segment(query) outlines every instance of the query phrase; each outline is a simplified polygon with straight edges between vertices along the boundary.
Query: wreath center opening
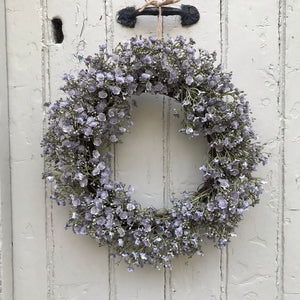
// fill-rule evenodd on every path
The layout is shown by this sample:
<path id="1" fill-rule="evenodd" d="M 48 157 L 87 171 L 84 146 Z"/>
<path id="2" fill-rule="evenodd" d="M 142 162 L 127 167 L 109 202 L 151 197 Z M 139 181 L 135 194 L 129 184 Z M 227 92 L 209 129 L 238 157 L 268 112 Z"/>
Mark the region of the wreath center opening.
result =
<path id="1" fill-rule="evenodd" d="M 197 137 L 190 137 L 178 132 L 182 128 L 183 114 L 180 103 L 174 99 L 166 96 L 144 93 L 139 96 L 133 96 L 130 101 L 131 105 L 133 125 L 130 129 L 130 132 L 123 135 L 121 139 L 122 142 L 117 144 L 115 148 L 115 177 L 122 182 L 130 182 L 134 188 L 134 192 L 131 197 L 137 200 L 144 207 L 152 206 L 156 208 L 170 207 L 170 197 L 180 198 L 183 191 L 195 191 L 203 182 L 203 174 L 199 169 L 207 160 L 209 150 L 207 140 L 201 135 Z"/>

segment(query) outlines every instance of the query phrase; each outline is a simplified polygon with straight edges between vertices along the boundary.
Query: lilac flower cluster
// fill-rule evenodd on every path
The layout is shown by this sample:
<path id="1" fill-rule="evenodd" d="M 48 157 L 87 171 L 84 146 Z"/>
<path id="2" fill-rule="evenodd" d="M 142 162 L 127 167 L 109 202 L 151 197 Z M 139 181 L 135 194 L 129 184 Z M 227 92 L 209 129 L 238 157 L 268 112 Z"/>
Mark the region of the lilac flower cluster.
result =
<path id="1" fill-rule="evenodd" d="M 112 253 L 121 257 L 128 263 L 128 270 L 148 264 L 156 268 L 171 267 L 171 258 L 180 255 L 202 254 L 201 243 L 205 237 L 212 240 L 220 247 L 226 245 L 234 235 L 234 231 L 244 212 L 259 201 L 263 182 L 252 175 L 259 163 L 265 164 L 267 160 L 263 155 L 252 127 L 248 103 L 243 92 L 234 87 L 231 81 L 231 75 L 223 71 L 221 65 L 215 66 L 216 54 L 194 49 L 194 40 L 187 41 L 180 36 L 175 39 L 170 38 L 166 41 L 158 41 L 155 37 L 145 38 L 134 37 L 120 45 L 110 54 L 103 45 L 99 47 L 99 53 L 84 59 L 86 67 L 75 76 L 68 74 L 63 75 L 65 98 L 49 104 L 49 125 L 42 142 L 43 151 L 47 167 L 44 175 L 53 185 L 53 192 L 51 198 L 56 200 L 59 205 L 68 205 L 70 209 L 70 217 L 65 227 L 71 227 L 76 234 L 89 235 L 101 245 L 107 245 Z M 142 208 L 132 197 L 133 187 L 112 179 L 112 157 L 111 148 L 132 125 L 129 100 L 131 95 L 137 95 L 143 93 L 160 94 L 172 97 L 181 103 L 184 114 L 183 126 L 180 132 L 195 138 L 202 134 L 206 137 L 210 148 L 207 163 L 200 167 L 204 177 L 204 184 L 195 192 L 183 193 L 182 199 L 172 199 L 173 206 L 169 209 Z"/>

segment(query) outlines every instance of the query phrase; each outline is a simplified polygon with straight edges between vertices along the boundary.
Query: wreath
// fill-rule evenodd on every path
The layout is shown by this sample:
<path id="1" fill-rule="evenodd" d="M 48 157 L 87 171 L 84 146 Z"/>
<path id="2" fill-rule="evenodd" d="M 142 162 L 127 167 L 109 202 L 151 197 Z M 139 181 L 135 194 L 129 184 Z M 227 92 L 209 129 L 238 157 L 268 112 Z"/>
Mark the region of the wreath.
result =
<path id="1" fill-rule="evenodd" d="M 259 202 L 263 181 L 252 175 L 259 163 L 265 164 L 268 160 L 263 154 L 252 127 L 248 103 L 243 92 L 233 86 L 230 73 L 223 72 L 221 65 L 215 66 L 216 54 L 194 48 L 194 41 L 179 37 L 162 42 L 153 37 L 146 38 L 136 37 L 119 44 L 113 52 L 109 53 L 104 45 L 99 47 L 99 53 L 84 58 L 85 68 L 76 75 L 64 74 L 63 78 L 65 83 L 61 89 L 67 95 L 56 102 L 48 103 L 48 128 L 42 140 L 42 146 L 47 168 L 44 175 L 53 185 L 53 192 L 50 197 L 56 200 L 59 205 L 69 205 L 70 215 L 65 227 L 71 227 L 76 234 L 88 235 L 101 245 L 107 245 L 113 255 L 122 257 L 128 263 L 128 270 L 148 264 L 156 268 L 171 267 L 171 259 L 179 255 L 202 254 L 201 243 L 206 237 L 221 248 L 235 235 L 234 231 L 244 212 Z M 203 171 L 204 183 L 195 191 L 183 192 L 180 199 L 171 199 L 172 207 L 168 209 L 157 209 L 153 207 L 142 208 L 138 201 L 132 199 L 133 187 L 112 179 L 112 146 L 120 141 L 121 137 L 133 124 L 131 117 L 130 97 L 142 93 L 166 95 L 179 101 L 184 112 L 183 127 L 179 131 L 194 138 L 204 134 L 209 146 L 207 163 L 199 168 Z"/>

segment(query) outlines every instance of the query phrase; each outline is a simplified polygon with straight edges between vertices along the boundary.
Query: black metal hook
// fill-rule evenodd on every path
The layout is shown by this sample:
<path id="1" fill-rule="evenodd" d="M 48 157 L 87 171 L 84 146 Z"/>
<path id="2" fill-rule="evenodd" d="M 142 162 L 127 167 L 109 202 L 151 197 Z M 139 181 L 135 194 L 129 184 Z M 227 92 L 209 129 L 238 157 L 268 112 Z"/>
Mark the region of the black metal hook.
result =
<path id="1" fill-rule="evenodd" d="M 182 26 L 192 25 L 196 23 L 200 18 L 200 14 L 196 7 L 189 5 L 181 5 L 181 9 L 177 8 L 169 7 L 162 7 L 162 15 L 164 16 L 177 15 L 181 16 L 181 22 Z M 117 22 L 127 27 L 134 28 L 136 23 L 136 17 L 142 15 L 149 15 L 158 16 L 159 12 L 157 7 L 147 7 L 141 12 L 133 7 L 128 7 L 119 11 L 117 17 Z"/>

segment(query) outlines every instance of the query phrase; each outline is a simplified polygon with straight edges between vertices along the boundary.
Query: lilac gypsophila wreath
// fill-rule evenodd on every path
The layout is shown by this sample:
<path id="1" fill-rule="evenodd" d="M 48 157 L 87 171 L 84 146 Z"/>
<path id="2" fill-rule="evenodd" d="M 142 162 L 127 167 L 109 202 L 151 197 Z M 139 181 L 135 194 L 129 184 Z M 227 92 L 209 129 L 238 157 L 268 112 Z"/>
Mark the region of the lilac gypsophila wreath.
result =
<path id="1" fill-rule="evenodd" d="M 215 67 L 216 54 L 194 49 L 193 40 L 187 41 L 179 36 L 175 40 L 159 41 L 155 37 L 145 38 L 134 37 L 129 41 L 119 44 L 112 53 L 107 52 L 105 46 L 100 46 L 100 51 L 93 56 L 89 56 L 84 60 L 86 67 L 75 76 L 67 74 L 63 77 L 65 84 L 61 89 L 66 93 L 66 97 L 50 104 L 48 127 L 42 142 L 47 169 L 43 176 L 54 184 L 51 198 L 56 200 L 59 205 L 68 205 L 70 209 L 70 216 L 66 226 L 71 227 L 76 234 L 88 235 L 97 241 L 100 246 L 107 245 L 112 253 L 121 257 L 127 262 L 129 272 L 136 266 L 141 267 L 147 263 L 156 268 L 171 267 L 171 258 L 180 255 L 202 254 L 201 243 L 204 238 L 214 241 L 217 246 L 222 247 L 228 243 L 245 210 L 258 203 L 261 192 L 262 181 L 252 175 L 259 163 L 266 164 L 267 158 L 263 156 L 252 127 L 248 103 L 244 98 L 244 93 L 235 88 L 231 82 L 231 74 L 223 72 L 221 64 Z M 184 113 L 183 128 L 179 131 L 194 138 L 204 134 L 209 145 L 207 164 L 198 167 L 203 171 L 204 182 L 197 191 L 183 193 L 182 199 L 171 199 L 172 205 L 171 209 L 142 208 L 138 201 L 132 199 L 133 188 L 118 181 L 113 181 L 111 163 L 112 156 L 111 148 L 133 124 L 130 113 L 130 97 L 143 93 L 166 95 L 180 102 Z"/>

